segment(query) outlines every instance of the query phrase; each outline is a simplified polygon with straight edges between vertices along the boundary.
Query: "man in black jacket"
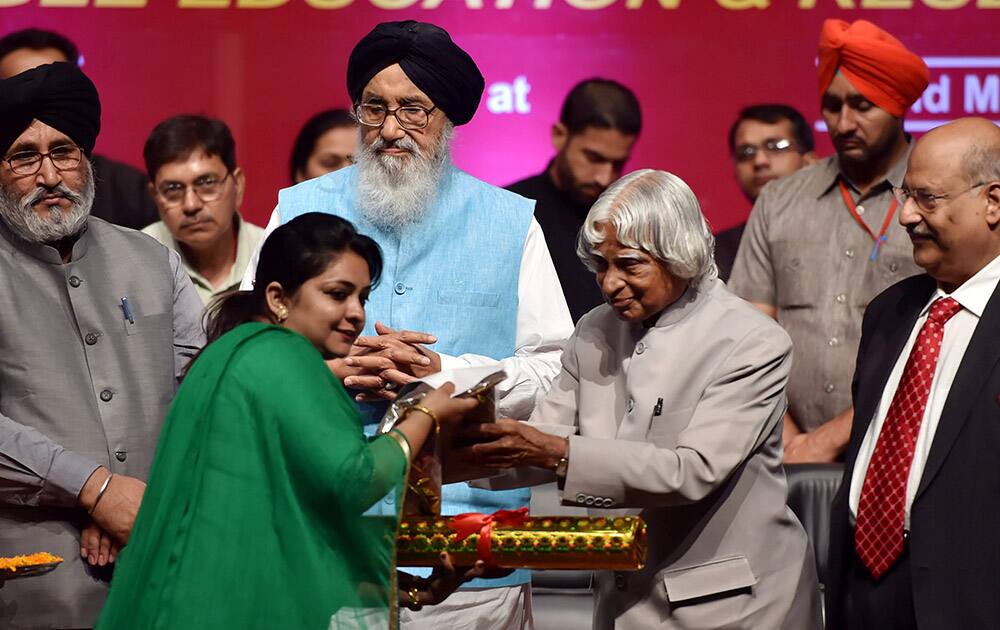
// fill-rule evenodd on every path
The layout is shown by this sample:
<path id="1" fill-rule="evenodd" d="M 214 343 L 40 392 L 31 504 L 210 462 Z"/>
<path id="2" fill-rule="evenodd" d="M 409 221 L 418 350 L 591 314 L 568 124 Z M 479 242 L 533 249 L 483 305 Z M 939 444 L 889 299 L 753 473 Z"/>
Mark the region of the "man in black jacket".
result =
<path id="1" fill-rule="evenodd" d="M 592 273 L 581 264 L 576 252 L 577 235 L 591 206 L 605 189 L 620 178 L 641 129 L 641 114 L 638 100 L 628 88 L 614 81 L 594 78 L 581 82 L 572 89 L 564 102 L 559 121 L 552 127 L 552 142 L 557 153 L 543 172 L 507 186 L 509 190 L 536 201 L 535 216 L 542 229 L 560 280 L 574 323 L 603 300 Z"/>
<path id="2" fill-rule="evenodd" d="M 988 120 L 969 118 L 930 131 L 914 147 L 903 183 L 895 192 L 901 205 L 899 219 L 913 242 L 915 262 L 928 272 L 895 284 L 874 299 L 865 313 L 853 386 L 854 422 L 845 457 L 845 476 L 832 508 L 829 574 L 826 584 L 828 629 L 939 630 L 1000 627 L 1000 599 L 996 594 L 1000 547 L 994 538 L 1000 529 L 1000 471 L 997 455 L 1000 450 L 1000 277 L 1000 129 Z"/>

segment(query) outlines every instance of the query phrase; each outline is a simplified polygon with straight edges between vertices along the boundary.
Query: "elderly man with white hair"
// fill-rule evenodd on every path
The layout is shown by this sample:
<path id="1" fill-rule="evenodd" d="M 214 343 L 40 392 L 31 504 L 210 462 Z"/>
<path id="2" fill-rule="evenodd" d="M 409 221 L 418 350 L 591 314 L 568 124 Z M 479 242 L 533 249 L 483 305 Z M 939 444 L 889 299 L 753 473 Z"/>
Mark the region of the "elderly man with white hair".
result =
<path id="1" fill-rule="evenodd" d="M 785 504 L 786 484 L 782 467 L 782 418 L 786 406 L 785 389 L 791 365 L 791 340 L 775 322 L 729 292 L 718 278 L 712 254 L 713 238 L 691 189 L 675 175 L 646 169 L 624 177 L 606 191 L 591 209 L 579 237 L 578 254 L 595 273 L 606 303 L 583 316 L 564 351 L 561 371 L 548 395 L 527 423 L 508 420 L 468 428 L 464 437 L 475 443 L 461 451 L 462 459 L 493 469 L 515 468 L 484 483 L 496 488 L 559 480 L 564 504 L 587 506 L 595 516 L 627 512 L 642 516 L 648 524 L 648 554 L 645 568 L 635 573 L 600 572 L 596 589 L 594 628 L 761 628 L 798 630 L 821 627 L 816 570 L 804 530 Z"/>

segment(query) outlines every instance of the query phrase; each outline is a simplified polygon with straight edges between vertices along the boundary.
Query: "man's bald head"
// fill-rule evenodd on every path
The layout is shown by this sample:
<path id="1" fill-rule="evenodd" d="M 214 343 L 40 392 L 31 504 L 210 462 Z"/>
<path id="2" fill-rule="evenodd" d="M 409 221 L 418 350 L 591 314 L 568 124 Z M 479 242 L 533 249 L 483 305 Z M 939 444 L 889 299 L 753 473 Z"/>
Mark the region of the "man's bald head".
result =
<path id="1" fill-rule="evenodd" d="M 928 135 L 935 134 L 932 138 L 941 137 L 966 147 L 963 160 L 966 176 L 970 181 L 970 185 L 979 182 L 1000 180 L 1000 127 L 991 121 L 983 118 L 963 118 L 931 131 Z"/>
<path id="2" fill-rule="evenodd" d="M 1000 254 L 1000 128 L 988 120 L 977 118 L 964 118 L 932 130 L 917 142 L 910 157 L 908 169 L 902 185 L 907 199 L 900 212 L 900 222 L 906 227 L 914 245 L 914 260 L 949 291 L 960 285 Z"/>

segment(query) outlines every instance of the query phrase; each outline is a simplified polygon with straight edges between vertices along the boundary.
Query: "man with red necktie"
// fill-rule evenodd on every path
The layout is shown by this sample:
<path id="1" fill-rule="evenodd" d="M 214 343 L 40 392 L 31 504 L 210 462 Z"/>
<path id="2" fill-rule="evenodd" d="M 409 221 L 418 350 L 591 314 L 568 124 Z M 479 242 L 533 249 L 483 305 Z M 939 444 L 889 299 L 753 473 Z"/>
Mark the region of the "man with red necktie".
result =
<path id="1" fill-rule="evenodd" d="M 989 120 L 966 118 L 931 131 L 914 146 L 902 186 L 894 189 L 899 205 L 899 220 L 912 239 L 914 261 L 927 272 L 897 283 L 875 298 L 866 310 L 853 385 L 855 419 L 845 458 L 845 475 L 833 506 L 828 577 L 826 581 L 827 627 L 831 630 L 944 630 L 1000 627 L 1000 542 L 1000 363 L 1000 129 Z"/>
<path id="2" fill-rule="evenodd" d="M 924 61 L 887 32 L 864 20 L 849 23 L 834 19 L 824 21 L 819 41 L 818 91 L 821 113 L 837 153 L 765 186 L 754 204 L 732 270 L 728 288 L 779 322 L 792 338 L 795 363 L 787 388 L 789 408 L 784 421 L 785 463 L 832 462 L 840 457 L 849 438 L 852 416 L 850 380 L 860 337 L 861 313 L 872 298 L 893 284 L 921 270 L 912 262 L 907 234 L 895 222 L 898 211 L 891 189 L 902 182 L 911 141 L 904 129 L 904 115 L 928 84 L 929 71 Z"/>

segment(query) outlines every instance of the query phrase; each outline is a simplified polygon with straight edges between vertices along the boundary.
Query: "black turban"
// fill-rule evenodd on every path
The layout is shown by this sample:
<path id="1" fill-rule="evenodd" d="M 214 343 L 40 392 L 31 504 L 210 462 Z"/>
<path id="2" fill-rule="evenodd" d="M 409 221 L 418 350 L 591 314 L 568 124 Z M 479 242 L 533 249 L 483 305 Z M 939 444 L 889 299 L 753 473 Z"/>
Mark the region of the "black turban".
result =
<path id="1" fill-rule="evenodd" d="M 485 85 L 484 79 L 472 58 L 454 43 L 446 31 L 435 25 L 413 21 L 380 23 L 354 47 L 349 59 L 347 73 L 347 88 L 353 103 L 359 103 L 365 87 L 374 76 L 387 67 L 398 63 L 409 79 L 441 109 L 455 126 L 465 124 L 471 120 L 479 104 Z"/>
<path id="2" fill-rule="evenodd" d="M 100 129 L 101 107 L 97 90 L 89 78 L 72 63 L 59 62 L 40 66 L 26 71 L 0 82 L 0 152 L 8 151 L 17 138 L 37 119 L 69 137 L 90 156 Z"/>

